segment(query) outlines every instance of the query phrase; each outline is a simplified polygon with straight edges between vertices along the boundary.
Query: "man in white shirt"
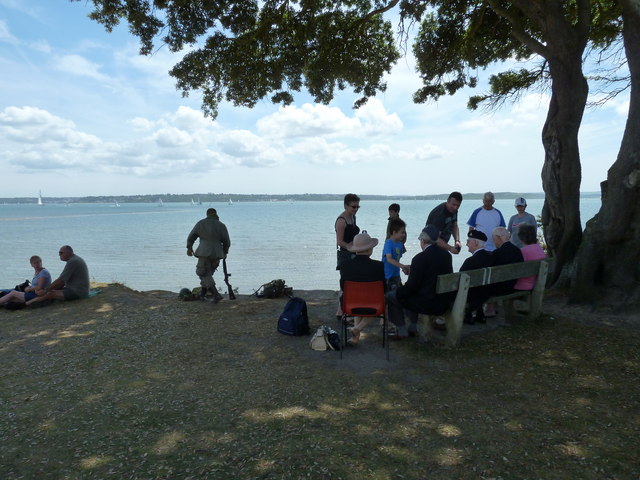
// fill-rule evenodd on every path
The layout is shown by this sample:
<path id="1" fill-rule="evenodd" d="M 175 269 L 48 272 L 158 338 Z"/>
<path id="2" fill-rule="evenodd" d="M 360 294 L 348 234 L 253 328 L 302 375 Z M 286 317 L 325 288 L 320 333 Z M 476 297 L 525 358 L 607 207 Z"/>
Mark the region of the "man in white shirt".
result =
<path id="1" fill-rule="evenodd" d="M 488 251 L 492 251 L 496 249 L 495 245 L 492 238 L 492 232 L 494 228 L 506 226 L 502 213 L 497 209 L 493 207 L 496 198 L 492 192 L 486 192 L 483 196 L 483 205 L 475 210 L 472 214 L 467 223 L 470 227 L 469 231 L 476 230 L 483 232 L 488 239 L 484 248 Z"/>

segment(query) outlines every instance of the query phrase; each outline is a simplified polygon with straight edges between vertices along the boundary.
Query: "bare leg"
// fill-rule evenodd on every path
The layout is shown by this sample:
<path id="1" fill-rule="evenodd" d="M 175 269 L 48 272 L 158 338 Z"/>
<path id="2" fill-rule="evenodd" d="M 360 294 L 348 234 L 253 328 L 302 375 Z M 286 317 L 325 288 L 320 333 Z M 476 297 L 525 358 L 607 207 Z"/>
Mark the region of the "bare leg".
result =
<path id="1" fill-rule="evenodd" d="M 42 296 L 39 296 L 25 303 L 28 306 L 34 303 L 40 302 L 46 300 L 54 299 L 63 300 L 65 299 L 64 295 L 63 290 L 53 290 Z"/>
<path id="2" fill-rule="evenodd" d="M 12 291 L 2 297 L 0 297 L 0 305 L 10 302 L 13 302 L 24 303 L 24 294 L 23 292 L 19 292 L 15 290 L 12 290 Z"/>

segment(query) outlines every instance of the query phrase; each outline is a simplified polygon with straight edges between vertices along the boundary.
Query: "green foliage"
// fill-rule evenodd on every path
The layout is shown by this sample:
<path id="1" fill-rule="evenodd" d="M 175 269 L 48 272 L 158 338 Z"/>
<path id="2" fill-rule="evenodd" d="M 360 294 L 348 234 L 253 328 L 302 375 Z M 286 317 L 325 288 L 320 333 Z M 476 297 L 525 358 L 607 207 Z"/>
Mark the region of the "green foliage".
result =
<path id="1" fill-rule="evenodd" d="M 508 60 L 514 60 L 538 63 L 529 69 L 510 70 L 491 76 L 489 92 L 471 97 L 468 103 L 469 109 L 476 109 L 482 102 L 490 107 L 500 106 L 505 100 L 514 99 L 534 86 L 545 87 L 550 77 L 546 60 L 562 53 L 563 49 L 580 51 L 579 43 L 590 41 L 591 49 L 604 51 L 619 41 L 621 33 L 620 8 L 616 1 L 594 1 L 580 0 L 539 5 L 540 2 L 487 0 L 482 2 L 459 0 L 450 1 L 431 0 L 419 6 L 409 0 L 405 0 L 404 19 L 422 22 L 413 50 L 418 62 L 417 67 L 424 86 L 414 94 L 414 101 L 421 103 L 455 93 L 463 87 L 476 87 L 478 70 Z M 563 45 L 558 32 L 573 31 L 575 44 Z"/>
<path id="2" fill-rule="evenodd" d="M 294 93 L 306 89 L 316 102 L 327 104 L 333 99 L 336 91 L 350 88 L 363 97 L 358 104 L 386 89 L 383 77 L 399 57 L 392 26 L 374 9 L 385 9 L 385 4 L 363 0 L 328 1 L 324 0 L 302 0 L 282 3 L 270 1 L 259 3 L 251 0 L 203 1 L 156 0 L 152 5 L 147 0 L 93 0 L 95 9 L 90 16 L 110 30 L 121 21 L 128 22 L 131 32 L 140 38 L 142 55 L 151 53 L 157 42 L 165 43 L 174 52 L 188 47 L 192 49 L 169 73 L 176 78 L 178 88 L 185 96 L 195 89 L 203 93 L 203 111 L 212 117 L 216 117 L 218 104 L 224 99 L 236 105 L 252 107 L 261 99 L 270 96 L 273 103 L 290 104 L 294 98 Z"/>
<path id="3" fill-rule="evenodd" d="M 95 8 L 89 16 L 110 31 L 122 21 L 127 23 L 131 32 L 140 39 L 140 54 L 150 55 L 159 44 L 166 44 L 171 51 L 190 50 L 170 72 L 184 97 L 194 90 L 202 91 L 204 113 L 216 117 L 219 103 L 225 99 L 235 105 L 251 107 L 267 96 L 275 103 L 286 105 L 293 102 L 295 93 L 305 90 L 318 102 L 328 104 L 337 92 L 349 88 L 362 96 L 355 103 L 356 108 L 387 87 L 382 78 L 400 57 L 392 24 L 382 14 L 397 7 L 400 15 L 400 36 L 409 37 L 405 26 L 419 25 L 413 48 L 423 85 L 413 96 L 414 102 L 421 103 L 477 86 L 479 71 L 494 63 L 510 60 L 544 59 L 550 44 L 558 44 L 557 30 L 569 28 L 575 31 L 577 41 L 588 38 L 592 49 L 605 51 L 618 41 L 621 33 L 620 7 L 615 0 L 579 0 L 545 3 L 531 1 L 473 0 L 296 0 L 289 1 L 222 0 L 90 0 Z M 549 77 L 543 68 L 534 67 L 528 70 L 506 71 L 490 78 L 490 92 L 470 98 L 469 108 L 476 108 L 482 103 L 497 106 L 507 98 L 513 98 Z"/>

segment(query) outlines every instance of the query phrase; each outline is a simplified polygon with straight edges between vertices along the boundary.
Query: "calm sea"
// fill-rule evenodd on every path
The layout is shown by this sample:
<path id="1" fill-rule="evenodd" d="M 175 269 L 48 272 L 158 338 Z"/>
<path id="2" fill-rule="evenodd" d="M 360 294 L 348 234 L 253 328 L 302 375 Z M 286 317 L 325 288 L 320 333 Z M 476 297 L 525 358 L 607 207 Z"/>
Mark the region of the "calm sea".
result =
<path id="1" fill-rule="evenodd" d="M 16 284 L 32 277 L 29 257 L 34 254 L 42 256 L 44 265 L 56 279 L 64 266 L 57 254 L 60 245 L 69 244 L 88 263 L 91 279 L 97 282 L 121 282 L 136 290 L 163 289 L 177 292 L 184 287 L 192 288 L 200 284 L 194 272 L 196 259 L 186 256 L 186 237 L 196 221 L 204 217 L 206 208 L 213 206 L 229 229 L 232 245 L 227 262 L 232 285 L 244 294 L 253 293 L 261 284 L 280 277 L 295 289 L 337 289 L 334 220 L 343 211 L 342 202 L 319 201 L 315 202 L 253 202 L 194 206 L 190 204 L 166 203 L 161 207 L 155 204 L 92 204 L 0 205 L 0 288 L 11 288 Z M 408 262 L 419 250 L 417 237 L 431 209 L 442 201 L 409 200 L 400 202 L 401 208 L 400 216 L 407 222 L 408 240 L 404 261 Z M 359 226 L 383 242 L 389 201 L 362 201 L 357 220 Z M 464 201 L 458 214 L 463 237 L 467 230 L 466 223 L 472 211 L 481 204 L 479 200 Z M 595 214 L 600 206 L 600 198 L 582 198 L 581 206 L 583 224 Z M 501 210 L 507 221 L 515 212 L 512 200 L 496 200 L 495 207 Z M 542 211 L 543 199 L 531 199 L 527 211 L 537 216 Z M 464 252 L 454 257 L 454 270 L 458 269 L 469 253 Z M 218 286 L 223 286 L 221 269 L 215 276 Z M 382 248 L 380 244 L 374 251 L 374 258 L 380 259 Z"/>

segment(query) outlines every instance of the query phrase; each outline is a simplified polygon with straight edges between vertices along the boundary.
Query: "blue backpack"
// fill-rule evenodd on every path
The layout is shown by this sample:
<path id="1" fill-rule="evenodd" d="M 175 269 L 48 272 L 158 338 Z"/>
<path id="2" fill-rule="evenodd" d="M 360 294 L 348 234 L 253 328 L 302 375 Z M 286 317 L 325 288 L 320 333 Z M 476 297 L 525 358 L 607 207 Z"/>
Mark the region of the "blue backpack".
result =
<path id="1" fill-rule="evenodd" d="M 286 303 L 284 310 L 278 320 L 277 330 L 281 333 L 288 335 L 299 336 L 310 334 L 307 311 L 307 306 L 305 301 L 298 297 L 293 297 Z"/>

